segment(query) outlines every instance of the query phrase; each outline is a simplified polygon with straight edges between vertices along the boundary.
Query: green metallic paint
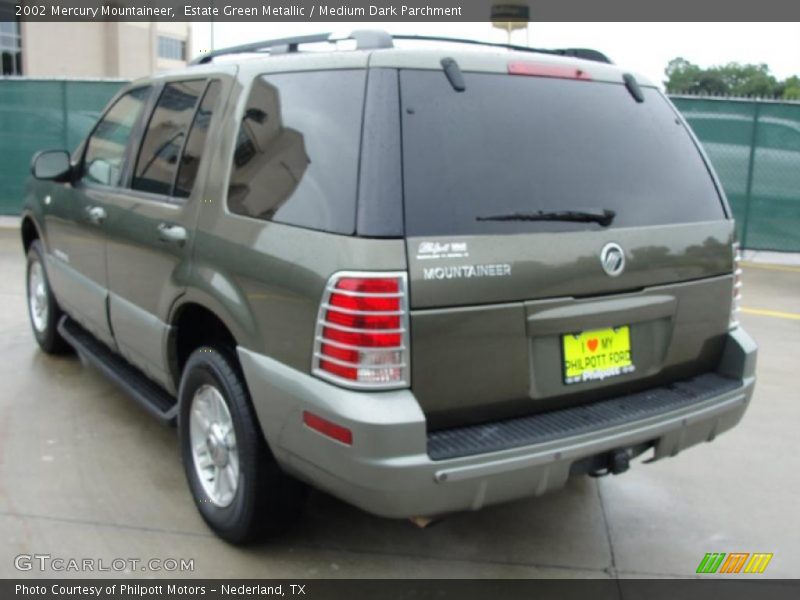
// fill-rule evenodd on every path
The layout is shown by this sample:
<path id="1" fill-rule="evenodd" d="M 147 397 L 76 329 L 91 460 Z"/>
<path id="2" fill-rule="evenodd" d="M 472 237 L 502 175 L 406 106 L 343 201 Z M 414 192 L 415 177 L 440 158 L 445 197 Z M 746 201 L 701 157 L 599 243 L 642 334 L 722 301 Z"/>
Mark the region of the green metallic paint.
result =
<path id="1" fill-rule="evenodd" d="M 400 240 L 368 240 L 324 233 L 228 214 L 210 204 L 201 216 L 201 224 L 208 218 L 216 222 L 207 228 L 202 225 L 196 236 L 192 280 L 186 295 L 181 301 L 198 301 L 201 296 L 214 298 L 215 311 L 231 330 L 241 346 L 282 361 L 294 368 L 309 372 L 311 364 L 315 324 L 324 287 L 330 275 L 339 270 L 397 271 L 406 269 L 404 243 Z"/>
<path id="2" fill-rule="evenodd" d="M 732 284 L 731 221 L 687 225 L 573 233 L 409 239 L 413 389 L 433 428 L 509 417 L 622 393 L 634 386 L 657 385 L 678 374 L 689 375 L 711 369 L 720 356 L 722 339 L 728 328 Z M 631 338 L 636 372 L 608 380 L 565 386 L 562 381 L 561 334 L 620 325 L 632 325 Z M 425 269 L 466 264 L 510 264 L 511 275 L 468 279 L 425 279 Z M 467 243 L 468 258 L 418 259 L 419 244 L 425 241 Z M 603 271 L 599 258 L 601 247 L 614 240 L 627 252 L 624 274 L 611 278 Z"/>

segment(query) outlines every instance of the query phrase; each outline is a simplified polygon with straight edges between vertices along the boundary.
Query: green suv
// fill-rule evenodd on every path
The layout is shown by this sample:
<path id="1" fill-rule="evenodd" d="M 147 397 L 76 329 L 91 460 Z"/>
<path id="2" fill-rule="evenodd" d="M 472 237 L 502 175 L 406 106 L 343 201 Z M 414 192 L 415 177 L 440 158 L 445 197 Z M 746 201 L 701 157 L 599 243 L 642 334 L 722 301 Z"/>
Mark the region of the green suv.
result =
<path id="1" fill-rule="evenodd" d="M 384 32 L 362 31 L 350 35 L 350 49 L 307 51 L 334 38 L 324 35 L 263 42 L 210 53 L 185 70 L 134 82 L 119 92 L 83 144 L 71 154 L 52 150 L 35 156 L 22 219 L 31 322 L 36 339 L 46 353 L 74 348 L 158 418 L 178 426 L 188 484 L 199 512 L 215 532 L 233 543 L 280 531 L 299 516 L 308 483 L 375 514 L 391 517 L 437 516 L 560 489 L 570 475 L 620 473 L 640 454 L 658 460 L 715 437 L 739 422 L 753 393 L 756 346 L 736 321 L 740 283 L 732 217 L 718 181 L 686 123 L 657 87 L 614 66 L 596 51 L 458 45 L 435 40 L 401 48 Z"/>

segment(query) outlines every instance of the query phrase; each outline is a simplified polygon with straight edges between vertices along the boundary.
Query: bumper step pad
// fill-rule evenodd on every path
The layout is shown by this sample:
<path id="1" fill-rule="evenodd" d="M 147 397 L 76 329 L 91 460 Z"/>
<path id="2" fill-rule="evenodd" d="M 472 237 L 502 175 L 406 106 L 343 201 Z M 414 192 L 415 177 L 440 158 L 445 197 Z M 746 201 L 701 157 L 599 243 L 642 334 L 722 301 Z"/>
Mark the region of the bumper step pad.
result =
<path id="1" fill-rule="evenodd" d="M 428 454 L 432 460 L 443 460 L 511 449 L 593 432 L 645 419 L 688 407 L 741 387 L 743 382 L 712 373 L 709 373 L 660 387 L 602 401 L 492 423 L 459 427 L 429 432 L 427 442 Z"/>

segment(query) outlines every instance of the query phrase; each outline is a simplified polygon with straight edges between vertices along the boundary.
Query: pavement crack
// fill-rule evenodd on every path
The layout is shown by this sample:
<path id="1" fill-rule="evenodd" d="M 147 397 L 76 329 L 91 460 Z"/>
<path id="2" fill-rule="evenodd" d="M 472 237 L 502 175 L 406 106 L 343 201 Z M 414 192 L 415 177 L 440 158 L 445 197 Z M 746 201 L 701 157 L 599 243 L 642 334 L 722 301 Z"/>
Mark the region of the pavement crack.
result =
<path id="1" fill-rule="evenodd" d="M 601 482 L 596 479 L 595 484 L 596 489 L 604 525 L 610 556 L 610 564 L 606 571 L 611 577 L 618 580 L 619 576 L 617 568 L 616 557 L 611 533 L 611 529 L 606 508 L 601 489 Z M 620 597 L 622 597 L 622 590 L 619 588 Z"/>
<path id="2" fill-rule="evenodd" d="M 25 513 L 14 511 L 0 511 L 0 517 L 8 517 L 26 519 L 44 520 L 69 524 L 112 528 L 153 533 L 210 538 L 214 536 L 210 533 L 185 531 L 118 523 L 97 521 L 86 519 Z"/>
<path id="3" fill-rule="evenodd" d="M 540 562 L 531 562 L 512 560 L 481 559 L 477 560 L 465 557 L 447 557 L 403 551 L 390 551 L 375 549 L 348 548 L 337 544 L 302 542 L 295 542 L 294 546 L 312 550 L 318 550 L 338 552 L 344 552 L 357 555 L 375 555 L 387 557 L 395 557 L 443 562 L 483 565 L 494 565 L 541 569 L 562 570 L 568 572 L 586 572 L 607 573 L 607 569 Z"/>

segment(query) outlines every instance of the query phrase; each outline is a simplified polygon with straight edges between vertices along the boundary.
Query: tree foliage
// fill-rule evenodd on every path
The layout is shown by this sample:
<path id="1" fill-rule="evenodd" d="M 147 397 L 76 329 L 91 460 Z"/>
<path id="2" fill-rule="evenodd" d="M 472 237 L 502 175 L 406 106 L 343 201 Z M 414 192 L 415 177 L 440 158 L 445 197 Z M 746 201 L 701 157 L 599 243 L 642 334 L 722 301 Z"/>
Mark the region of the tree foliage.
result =
<path id="1" fill-rule="evenodd" d="M 788 78 L 780 84 L 782 86 L 781 93 L 781 97 L 784 99 L 800 101 L 800 76 L 793 76 Z"/>
<path id="2" fill-rule="evenodd" d="M 677 57 L 669 62 L 665 70 L 667 78 L 664 84 L 668 93 L 684 93 L 735 96 L 758 96 L 800 100 L 800 77 L 794 75 L 781 82 L 771 74 L 767 64 L 749 64 L 731 63 L 704 69 L 681 57 Z"/>

